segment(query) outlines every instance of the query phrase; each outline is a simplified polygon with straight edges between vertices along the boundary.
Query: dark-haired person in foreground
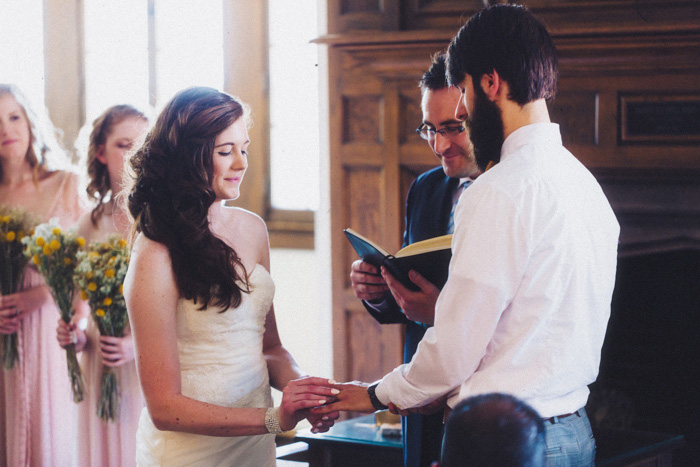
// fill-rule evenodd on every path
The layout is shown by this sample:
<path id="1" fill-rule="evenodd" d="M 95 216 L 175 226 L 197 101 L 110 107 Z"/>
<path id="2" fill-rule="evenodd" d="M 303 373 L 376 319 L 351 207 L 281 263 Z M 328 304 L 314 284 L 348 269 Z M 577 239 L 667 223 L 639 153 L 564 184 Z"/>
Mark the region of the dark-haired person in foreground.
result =
<path id="1" fill-rule="evenodd" d="M 209 88 L 195 87 L 177 93 L 164 109 L 130 164 L 136 177 L 127 202 L 137 233 L 123 290 L 134 340 L 138 376 L 147 406 L 140 418 L 136 439 L 136 460 L 138 465 L 227 465 L 275 466 L 275 434 L 294 428 L 299 419 L 309 418 L 314 430 L 327 431 L 339 414 L 313 416 L 306 410 L 329 400 L 339 391 L 329 388 L 327 379 L 306 377 L 279 339 L 273 305 L 274 286 L 269 271 L 270 266 L 268 233 L 264 221 L 249 211 L 224 205 L 224 201 L 238 198 L 247 166 L 249 113 L 243 104 L 228 94 Z M 270 387 L 283 390 L 281 406 L 273 408 Z"/>
<path id="2" fill-rule="evenodd" d="M 597 377 L 615 277 L 619 225 L 596 179 L 563 145 L 558 126 L 550 122 L 546 101 L 555 95 L 558 71 L 555 47 L 546 29 L 526 8 L 510 4 L 488 7 L 470 19 L 451 42 L 448 51 L 448 78 L 463 94 L 456 116 L 466 116 L 477 162 L 484 169 L 495 163 L 466 190 L 457 208 L 449 277 L 437 301 L 434 326 L 428 330 L 410 364 L 402 365 L 374 385 L 350 384 L 343 386 L 337 401 L 317 411 L 350 410 L 371 411 L 390 405 L 403 412 L 426 405 L 450 393 L 447 403 L 453 408 L 460 400 L 483 393 L 498 392 L 512 394 L 531 405 L 546 421 L 547 465 L 593 465 L 595 444 L 585 409 L 590 385 Z"/>
<path id="3" fill-rule="evenodd" d="M 526 403 L 510 395 L 498 393 L 490 393 L 471 397 L 457 404 L 447 420 L 440 462 L 433 465 L 443 467 L 488 467 L 492 466 L 505 467 L 539 467 L 545 464 L 545 425 L 539 414 Z"/>
<path id="4" fill-rule="evenodd" d="M 453 232 L 453 213 L 462 192 L 480 173 L 473 156 L 467 134 L 461 120 L 456 119 L 454 110 L 461 98 L 458 88 L 448 86 L 446 75 L 445 55 L 441 53 L 434 57 L 430 68 L 423 76 L 419 84 L 422 95 L 421 105 L 423 121 L 418 130 L 441 162 L 441 166 L 421 174 L 414 182 L 409 190 L 406 202 L 406 217 L 403 246 Z M 435 303 L 439 294 L 438 288 L 416 273 L 413 280 L 422 290 L 413 292 L 385 272 L 386 282 L 374 266 L 359 260 L 353 263 L 350 278 L 356 296 L 362 300 L 369 313 L 381 324 L 405 323 L 404 362 L 409 362 L 426 330 L 434 321 Z M 402 434 L 404 446 L 404 466 L 409 467 L 427 466 L 439 456 L 442 441 L 443 411 L 438 409 L 434 413 L 426 415 L 415 413 L 402 418 Z"/>

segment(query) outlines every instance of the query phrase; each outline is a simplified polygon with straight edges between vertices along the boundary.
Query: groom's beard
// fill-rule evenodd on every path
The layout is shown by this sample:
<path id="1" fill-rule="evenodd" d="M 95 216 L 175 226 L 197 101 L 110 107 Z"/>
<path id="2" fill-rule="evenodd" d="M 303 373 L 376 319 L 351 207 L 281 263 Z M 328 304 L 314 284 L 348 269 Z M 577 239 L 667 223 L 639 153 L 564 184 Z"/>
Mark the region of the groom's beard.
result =
<path id="1" fill-rule="evenodd" d="M 504 128 L 500 108 L 493 102 L 489 100 L 481 88 L 477 87 L 474 90 L 475 97 L 473 113 L 466 120 L 471 140 L 473 144 L 473 149 L 476 162 L 481 171 L 485 171 L 490 161 L 497 163 L 500 161 L 501 148 L 504 141 Z"/>

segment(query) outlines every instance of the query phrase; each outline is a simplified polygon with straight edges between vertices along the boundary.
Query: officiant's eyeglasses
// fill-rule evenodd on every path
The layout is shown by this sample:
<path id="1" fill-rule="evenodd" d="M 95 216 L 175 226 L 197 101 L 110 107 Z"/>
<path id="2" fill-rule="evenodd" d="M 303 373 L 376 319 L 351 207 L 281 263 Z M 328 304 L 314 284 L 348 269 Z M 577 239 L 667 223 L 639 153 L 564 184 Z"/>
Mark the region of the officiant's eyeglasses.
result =
<path id="1" fill-rule="evenodd" d="M 456 125 L 446 126 L 439 130 L 436 129 L 423 123 L 416 129 L 416 133 L 422 138 L 426 140 L 434 140 L 437 132 L 443 137 L 448 138 L 453 138 L 465 131 L 464 125 Z"/>

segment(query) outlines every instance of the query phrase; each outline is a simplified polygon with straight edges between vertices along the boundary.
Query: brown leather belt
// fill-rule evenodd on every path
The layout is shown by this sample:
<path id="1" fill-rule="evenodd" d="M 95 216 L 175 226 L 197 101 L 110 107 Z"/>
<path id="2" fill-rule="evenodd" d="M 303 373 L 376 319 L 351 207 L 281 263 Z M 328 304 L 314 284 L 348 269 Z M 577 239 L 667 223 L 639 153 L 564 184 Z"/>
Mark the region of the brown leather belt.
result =
<path id="1" fill-rule="evenodd" d="M 581 415 L 580 413 L 581 409 L 580 409 L 572 413 L 569 413 L 551 417 L 543 419 L 543 421 L 548 422 L 550 422 L 554 424 L 563 419 L 574 415 Z"/>

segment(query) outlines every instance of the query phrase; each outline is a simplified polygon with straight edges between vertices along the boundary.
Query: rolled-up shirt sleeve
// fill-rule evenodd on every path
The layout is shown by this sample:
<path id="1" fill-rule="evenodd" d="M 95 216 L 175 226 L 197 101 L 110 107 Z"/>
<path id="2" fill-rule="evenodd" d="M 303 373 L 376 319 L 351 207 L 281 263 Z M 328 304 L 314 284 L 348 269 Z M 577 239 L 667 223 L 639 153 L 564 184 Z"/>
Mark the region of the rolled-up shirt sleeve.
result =
<path id="1" fill-rule="evenodd" d="M 377 397 L 385 404 L 391 402 L 404 409 L 422 406 L 448 393 L 453 393 L 476 371 L 492 340 L 502 314 L 508 311 L 508 306 L 521 280 L 527 261 L 529 248 L 527 220 L 520 209 L 521 200 L 511 198 L 507 193 L 477 183 L 463 194 L 455 215 L 456 226 L 452 244 L 453 254 L 449 269 L 449 278 L 437 301 L 435 325 L 427 331 L 412 361 L 397 368 L 383 378 L 376 390 Z"/>

